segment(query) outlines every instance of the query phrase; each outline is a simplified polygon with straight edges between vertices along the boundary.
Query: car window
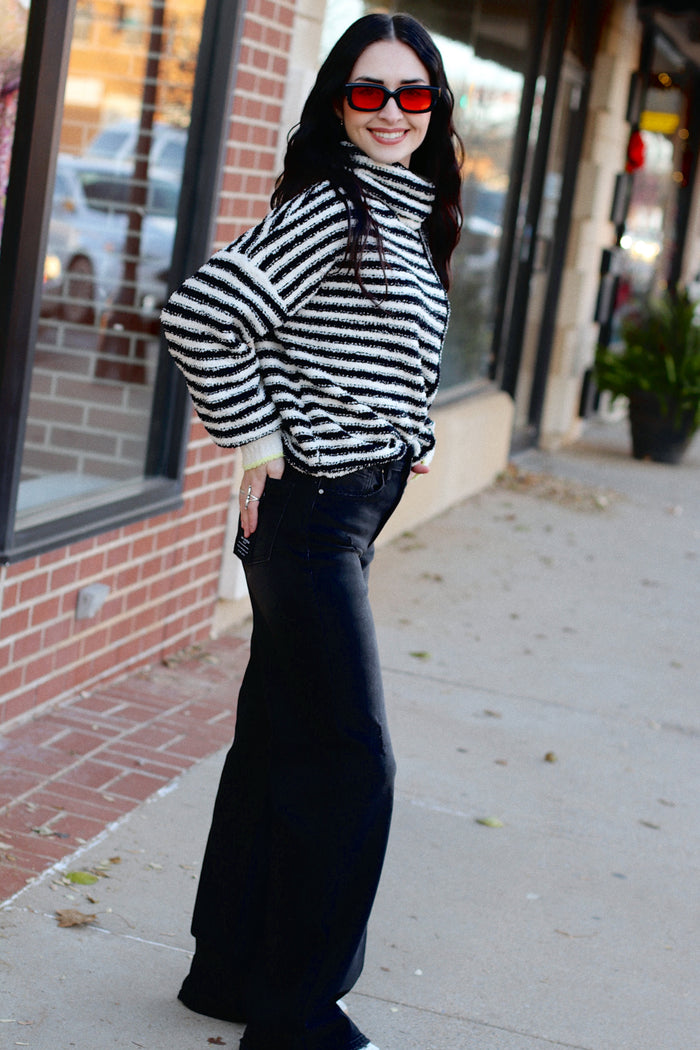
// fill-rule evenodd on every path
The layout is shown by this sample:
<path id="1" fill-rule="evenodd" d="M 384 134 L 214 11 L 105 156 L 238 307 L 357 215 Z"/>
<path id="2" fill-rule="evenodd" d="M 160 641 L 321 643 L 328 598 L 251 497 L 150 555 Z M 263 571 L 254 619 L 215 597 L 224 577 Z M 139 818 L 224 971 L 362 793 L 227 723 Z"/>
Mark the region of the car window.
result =
<path id="1" fill-rule="evenodd" d="M 150 183 L 149 190 L 148 213 L 154 215 L 176 217 L 179 194 L 179 186 L 173 183 L 156 180 Z"/>
<path id="2" fill-rule="evenodd" d="M 107 128 L 98 134 L 89 147 L 88 153 L 92 156 L 115 157 L 125 147 L 132 134 L 130 130 L 126 129 Z"/>
<path id="3" fill-rule="evenodd" d="M 54 199 L 54 206 L 62 204 L 66 199 L 70 198 L 71 194 L 70 182 L 63 173 L 57 171 L 55 179 L 53 201 Z"/>
<path id="4" fill-rule="evenodd" d="M 123 212 L 129 209 L 130 185 L 127 179 L 86 172 L 80 174 L 80 180 L 88 206 L 94 210 Z"/>
<path id="5" fill-rule="evenodd" d="M 184 165 L 184 161 L 185 147 L 183 142 L 172 140 L 165 143 L 158 155 L 157 162 L 159 166 L 175 170 L 181 170 Z"/>

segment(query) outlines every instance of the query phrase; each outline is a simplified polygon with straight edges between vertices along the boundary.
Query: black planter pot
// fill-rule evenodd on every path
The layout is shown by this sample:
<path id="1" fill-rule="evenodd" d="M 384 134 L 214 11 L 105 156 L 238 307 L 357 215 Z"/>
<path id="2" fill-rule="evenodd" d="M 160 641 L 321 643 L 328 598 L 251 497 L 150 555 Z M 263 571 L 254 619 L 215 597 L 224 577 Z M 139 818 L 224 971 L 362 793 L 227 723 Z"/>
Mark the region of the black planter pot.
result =
<path id="1" fill-rule="evenodd" d="M 629 417 L 632 441 L 632 451 L 635 459 L 650 459 L 656 462 L 675 464 L 679 463 L 689 445 L 694 433 L 691 413 L 686 412 L 679 422 L 675 417 L 673 406 L 669 406 L 670 412 L 662 412 L 660 403 L 655 394 L 643 391 L 632 393 L 629 399 Z"/>

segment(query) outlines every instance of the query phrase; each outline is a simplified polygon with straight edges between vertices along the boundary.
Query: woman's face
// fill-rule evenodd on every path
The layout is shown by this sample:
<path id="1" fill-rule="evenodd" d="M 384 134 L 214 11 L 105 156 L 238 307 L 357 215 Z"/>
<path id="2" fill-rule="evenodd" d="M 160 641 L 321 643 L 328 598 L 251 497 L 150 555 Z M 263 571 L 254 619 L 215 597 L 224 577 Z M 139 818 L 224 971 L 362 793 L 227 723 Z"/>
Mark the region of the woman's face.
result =
<path id="1" fill-rule="evenodd" d="M 413 113 L 403 111 L 392 97 L 381 110 L 368 112 L 352 109 L 346 98 L 336 112 L 342 117 L 348 138 L 375 162 L 388 165 L 398 163 L 408 167 L 413 153 L 422 143 L 429 127 L 431 112 Z M 409 45 L 395 41 L 378 41 L 368 46 L 359 57 L 352 69 L 348 83 L 364 82 L 381 85 L 392 91 L 404 85 L 430 85 L 429 72 Z"/>

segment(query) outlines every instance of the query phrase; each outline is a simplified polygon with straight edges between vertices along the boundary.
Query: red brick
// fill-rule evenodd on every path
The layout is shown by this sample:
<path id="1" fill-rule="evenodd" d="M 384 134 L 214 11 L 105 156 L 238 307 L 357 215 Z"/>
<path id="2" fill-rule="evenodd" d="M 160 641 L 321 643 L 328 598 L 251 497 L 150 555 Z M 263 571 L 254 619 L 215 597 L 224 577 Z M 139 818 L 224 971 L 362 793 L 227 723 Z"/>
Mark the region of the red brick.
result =
<path id="1" fill-rule="evenodd" d="M 117 545 L 105 551 L 105 569 L 110 570 L 115 568 L 124 566 L 129 560 L 131 555 L 131 540 L 125 540 Z"/>
<path id="2" fill-rule="evenodd" d="M 8 723 L 29 713 L 35 707 L 34 694 L 33 690 L 25 691 L 15 696 L 7 696 L 6 694 L 10 692 L 3 684 L 3 676 L 0 674 L 0 695 L 5 694 L 6 698 L 0 703 L 0 722 L 4 723 Z M 20 681 L 21 679 L 21 669 L 17 669 L 19 674 Z"/>
<path id="3" fill-rule="evenodd" d="M 115 580 L 115 586 L 117 590 L 122 591 L 127 590 L 137 584 L 141 578 L 141 563 L 131 563 L 117 573 Z"/>
<path id="4" fill-rule="evenodd" d="M 72 586 L 76 581 L 78 573 L 78 566 L 76 561 L 70 561 L 66 563 L 58 566 L 51 571 L 50 580 L 50 585 L 51 591 L 61 590 L 61 589 Z"/>
<path id="5" fill-rule="evenodd" d="M 3 766 L 19 771 L 23 771 L 34 776 L 38 782 L 43 780 L 59 771 L 65 764 L 65 755 L 53 752 L 49 749 L 39 751 L 36 744 L 22 742 L 22 747 L 15 744 L 2 751 Z"/>
<path id="6" fill-rule="evenodd" d="M 41 650 L 41 635 L 39 630 L 34 630 L 18 636 L 14 640 L 11 659 L 15 664 L 29 659 Z"/>
<path id="7" fill-rule="evenodd" d="M 270 0 L 260 0 L 253 6 L 257 10 L 261 17 L 269 21 L 274 21 L 277 14 L 277 5 Z"/>
<path id="8" fill-rule="evenodd" d="M 89 621 L 91 625 L 96 622 L 106 623 L 111 620 L 123 614 L 125 605 L 125 595 L 113 589 L 113 593 L 108 597 L 105 603 L 94 619 Z"/>
<path id="9" fill-rule="evenodd" d="M 75 690 L 76 684 L 76 677 L 75 670 L 63 671 L 60 676 L 56 676 L 37 683 L 34 688 L 34 706 L 37 707 L 54 700 Z"/>
<path id="10" fill-rule="evenodd" d="M 90 693 L 87 695 L 79 698 L 71 703 L 71 710 L 84 713 L 89 718 L 93 717 L 97 718 L 112 714 L 117 714 L 123 705 L 123 701 L 117 700 L 109 696 L 103 696 L 96 693 Z"/>
<path id="11" fill-rule="evenodd" d="M 79 579 L 88 581 L 94 577 L 100 576 L 104 573 L 105 559 L 105 554 L 103 550 L 99 550 L 94 553 L 81 559 L 79 569 Z"/>
<path id="12" fill-rule="evenodd" d="M 12 804 L 21 796 L 31 792 L 37 785 L 38 781 L 36 775 L 28 771 L 12 768 L 2 768 L 0 772 L 0 807 Z"/>
<path id="13" fill-rule="evenodd" d="M 130 591 L 127 596 L 127 611 L 142 606 L 148 600 L 148 583 L 143 583 L 142 585 L 135 588 Z M 146 575 L 141 572 L 142 579 Z"/>
<path id="14" fill-rule="evenodd" d="M 32 626 L 43 625 L 55 619 L 59 612 L 60 600 L 59 596 L 55 595 L 51 595 L 48 599 L 33 603 L 31 613 L 31 620 Z"/>
<path id="15" fill-rule="evenodd" d="M 122 738 L 121 745 L 139 744 L 154 750 L 166 747 L 173 743 L 178 734 L 168 724 L 160 725 L 155 723 L 132 731 Z"/>
<path id="16" fill-rule="evenodd" d="M 36 681 L 52 674 L 54 665 L 54 654 L 49 652 L 42 652 L 40 656 L 26 665 L 24 675 L 24 681 L 26 684 L 35 683 Z"/>
<path id="17" fill-rule="evenodd" d="M 140 746 L 131 742 L 118 741 L 104 753 L 104 757 L 134 768 L 135 766 L 140 772 L 149 773 L 170 780 L 175 778 L 192 765 L 192 760 L 183 756 L 169 755 L 162 757 L 160 753 L 155 754 L 150 748 Z"/>
<path id="18" fill-rule="evenodd" d="M 169 748 L 165 749 L 164 755 L 181 755 L 194 761 L 207 757 L 231 743 L 230 739 L 221 728 L 213 728 L 208 731 L 191 732 L 185 735 Z"/>
<path id="19" fill-rule="evenodd" d="M 49 585 L 49 573 L 46 571 L 41 572 L 37 571 L 30 576 L 22 580 L 20 584 L 19 599 L 20 603 L 30 602 L 47 593 Z"/>
<path id="20" fill-rule="evenodd" d="M 67 854 L 75 851 L 77 844 L 69 838 L 62 838 L 55 835 L 42 836 L 35 833 L 18 835 L 13 844 L 12 854 L 23 868 L 30 868 L 35 874 L 40 872 L 62 858 Z"/>
<path id="21" fill-rule="evenodd" d="M 164 711 L 171 712 L 174 702 L 171 696 L 160 696 L 150 695 L 145 692 L 140 695 L 137 690 L 129 690 L 119 694 L 124 705 L 112 716 L 114 721 L 124 728 L 129 728 L 143 725 L 150 722 Z"/>
<path id="22" fill-rule="evenodd" d="M 108 646 L 110 635 L 110 626 L 106 625 L 91 631 L 80 638 L 80 652 L 81 658 L 85 659 L 90 654 L 101 651 Z"/>
<path id="23" fill-rule="evenodd" d="M 104 650 L 88 657 L 83 665 L 83 682 L 93 682 L 106 677 L 114 673 L 115 667 L 114 653 L 110 650 Z"/>
<path id="24" fill-rule="evenodd" d="M 65 617 L 46 626 L 43 630 L 41 644 L 44 649 L 49 649 L 58 646 L 69 638 L 73 629 L 73 620 Z M 80 643 L 76 641 L 74 654 L 69 659 L 68 652 L 74 647 L 64 647 L 57 656 L 56 666 L 59 667 L 79 658 L 79 649 Z"/>
<path id="25" fill-rule="evenodd" d="M 3 745 L 2 754 L 3 764 L 14 765 L 14 759 L 16 755 L 22 755 L 26 753 L 33 754 L 36 748 L 44 744 L 56 734 L 55 722 L 47 717 L 35 719 L 8 731 L 3 738 Z"/>
<path id="26" fill-rule="evenodd" d="M 83 814 L 94 819 L 103 820 L 106 825 L 116 819 L 132 807 L 126 800 L 112 797 L 108 791 L 102 791 L 79 784 L 74 784 L 66 779 L 60 779 L 51 782 L 46 788 L 40 789 L 31 797 L 41 805 L 50 800 L 60 804 L 68 812 Z"/>
<path id="27" fill-rule="evenodd" d="M 108 791 L 109 795 L 119 795 L 137 801 L 143 801 L 157 791 L 168 782 L 169 778 L 142 773 L 129 772 L 124 774 L 110 785 Z"/>
<path id="28" fill-rule="evenodd" d="M 55 666 L 57 670 L 67 667 L 80 661 L 83 650 L 83 639 L 79 637 L 73 639 L 59 649 L 57 649 Z M 68 626 L 69 634 L 71 625 L 69 622 Z M 49 632 L 47 630 L 46 638 L 48 639 Z M 65 683 L 62 684 L 65 690 Z"/>
<path id="29" fill-rule="evenodd" d="M 5 901 L 24 888 L 31 879 L 42 870 L 44 866 L 30 870 L 16 866 L 16 862 L 9 859 L 5 860 L 0 859 L 0 901 Z"/>
<path id="30" fill-rule="evenodd" d="M 75 847 L 75 842 L 79 839 L 90 840 L 100 833 L 104 828 L 104 821 L 89 818 L 89 817 L 72 813 L 65 813 L 50 826 L 62 834 L 67 834 Z"/>
<path id="31" fill-rule="evenodd" d="M 151 533 L 133 540 L 133 546 L 132 559 L 140 561 L 153 552 L 154 546 L 154 537 Z"/>
<path id="32" fill-rule="evenodd" d="M 179 540 L 179 524 L 174 524 L 167 522 L 155 532 L 155 540 L 159 550 L 166 551 L 171 551 L 177 544 Z"/>
<path id="33" fill-rule="evenodd" d="M 151 581 L 148 590 L 148 600 L 151 602 L 159 602 L 160 599 L 167 598 L 171 591 L 171 584 L 169 574 L 165 574 Z M 159 616 L 164 615 L 164 611 L 161 611 L 161 604 L 165 607 L 165 603 L 160 603 L 154 612 L 154 615 Z"/>
<path id="34" fill-rule="evenodd" d="M 66 733 L 50 745 L 52 749 L 76 757 L 89 754 L 103 744 L 103 735 L 96 733 L 90 733 L 78 730 L 74 730 Z"/>
<path id="35" fill-rule="evenodd" d="M 10 583 L 9 578 L 3 590 L 2 597 L 3 606 L 8 609 L 14 608 L 18 604 L 19 588 L 19 583 Z M 5 570 L 9 573 L 11 566 Z"/>
<path id="36" fill-rule="evenodd" d="M 149 580 L 160 575 L 168 570 L 167 559 L 172 556 L 172 552 L 158 552 L 153 556 L 145 560 L 142 565 L 142 580 Z M 146 592 L 144 591 L 142 601 L 146 601 Z"/>
<path id="37" fill-rule="evenodd" d="M 7 576 L 8 580 L 17 578 L 21 584 L 21 578 L 28 575 L 32 575 L 36 573 L 40 566 L 39 559 L 35 556 L 34 558 L 8 565 L 5 571 Z"/>
<path id="38" fill-rule="evenodd" d="M 49 567 L 63 560 L 64 556 L 64 553 L 62 549 L 58 548 L 44 553 L 40 557 L 40 563 L 42 567 Z"/>
<path id="39" fill-rule="evenodd" d="M 77 560 L 82 558 L 86 554 L 95 549 L 97 538 L 90 538 L 71 544 L 68 549 L 68 557 Z"/>
<path id="40" fill-rule="evenodd" d="M 66 772 L 59 782 L 103 791 L 105 785 L 114 779 L 120 773 L 120 767 L 93 759 L 90 759 L 79 763 L 74 767 Z M 100 752 L 100 759 L 103 759 L 103 752 Z"/>
<path id="41" fill-rule="evenodd" d="M 29 625 L 30 613 L 29 608 L 25 608 L 9 612 L 0 619 L 0 637 L 7 639 L 26 631 Z"/>
<path id="42" fill-rule="evenodd" d="M 37 834 L 34 829 L 45 825 L 53 830 L 53 822 L 61 810 L 53 801 L 49 805 L 39 806 L 34 806 L 33 795 L 31 808 L 23 802 L 10 806 L 0 817 L 0 827 L 3 833 L 9 832 L 17 835 L 35 835 L 39 838 L 44 837 Z"/>

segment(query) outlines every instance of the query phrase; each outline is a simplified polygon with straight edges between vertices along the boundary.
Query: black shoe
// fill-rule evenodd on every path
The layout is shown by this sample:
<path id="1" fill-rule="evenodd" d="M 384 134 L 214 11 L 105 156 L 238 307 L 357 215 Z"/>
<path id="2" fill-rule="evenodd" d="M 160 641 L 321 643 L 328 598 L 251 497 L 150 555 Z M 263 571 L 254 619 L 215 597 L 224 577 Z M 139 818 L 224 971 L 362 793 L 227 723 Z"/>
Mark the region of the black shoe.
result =
<path id="1" fill-rule="evenodd" d="M 186 978 L 178 995 L 178 999 L 190 1010 L 213 1018 L 242 1025 L 246 1024 L 244 1012 L 236 1003 L 225 1003 L 201 992 L 194 991 L 190 986 L 189 978 Z"/>

